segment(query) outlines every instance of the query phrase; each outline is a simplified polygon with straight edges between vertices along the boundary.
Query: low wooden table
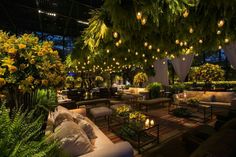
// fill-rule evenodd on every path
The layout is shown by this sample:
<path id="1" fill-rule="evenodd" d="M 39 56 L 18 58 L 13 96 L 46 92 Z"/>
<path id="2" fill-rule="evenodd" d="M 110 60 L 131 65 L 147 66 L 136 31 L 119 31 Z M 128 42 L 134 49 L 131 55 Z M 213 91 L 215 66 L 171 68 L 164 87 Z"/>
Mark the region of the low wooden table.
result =
<path id="1" fill-rule="evenodd" d="M 145 106 L 146 110 L 146 112 L 148 112 L 148 108 L 150 105 L 161 104 L 165 103 L 169 103 L 168 105 L 169 107 L 169 105 L 171 101 L 171 99 L 169 98 L 161 97 L 163 98 L 158 98 L 147 100 L 141 100 L 137 101 L 139 105 L 139 109 L 141 110 L 142 106 Z"/>

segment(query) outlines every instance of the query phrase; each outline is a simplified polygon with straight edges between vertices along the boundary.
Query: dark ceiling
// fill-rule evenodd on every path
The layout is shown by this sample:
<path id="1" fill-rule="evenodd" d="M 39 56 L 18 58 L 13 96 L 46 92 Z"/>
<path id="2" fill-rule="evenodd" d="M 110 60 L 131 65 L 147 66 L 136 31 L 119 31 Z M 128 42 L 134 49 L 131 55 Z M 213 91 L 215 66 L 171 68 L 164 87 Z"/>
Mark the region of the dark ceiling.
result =
<path id="1" fill-rule="evenodd" d="M 102 4 L 102 0 L 0 0 L 0 28 L 6 31 L 10 31 L 14 33 L 19 33 L 29 31 L 29 32 L 33 31 L 37 31 L 42 32 L 59 35 L 76 37 L 76 36 L 80 35 L 82 30 L 88 26 L 82 23 L 84 22 L 88 22 L 88 18 L 90 18 L 89 12 L 93 9 L 99 8 Z M 52 16 L 54 12 L 57 16 Z M 81 20 L 82 22 L 77 22 Z"/>

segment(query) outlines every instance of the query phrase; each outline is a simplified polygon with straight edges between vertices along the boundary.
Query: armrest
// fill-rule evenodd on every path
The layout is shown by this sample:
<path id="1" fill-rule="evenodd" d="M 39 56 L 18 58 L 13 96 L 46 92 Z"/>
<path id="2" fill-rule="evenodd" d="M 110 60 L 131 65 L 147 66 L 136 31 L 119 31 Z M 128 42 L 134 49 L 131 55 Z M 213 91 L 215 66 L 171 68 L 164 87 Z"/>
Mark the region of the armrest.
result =
<path id="1" fill-rule="evenodd" d="M 131 145 L 127 142 L 119 142 L 119 143 L 112 145 L 110 148 L 106 147 L 98 150 L 94 150 L 94 151 L 83 155 L 80 157 L 92 157 L 90 156 L 98 157 L 133 157 L 133 149 Z"/>
<path id="2" fill-rule="evenodd" d="M 71 109 L 70 111 L 81 114 L 81 115 L 86 116 L 86 109 L 85 105 L 81 106 L 79 108 L 75 109 Z"/>

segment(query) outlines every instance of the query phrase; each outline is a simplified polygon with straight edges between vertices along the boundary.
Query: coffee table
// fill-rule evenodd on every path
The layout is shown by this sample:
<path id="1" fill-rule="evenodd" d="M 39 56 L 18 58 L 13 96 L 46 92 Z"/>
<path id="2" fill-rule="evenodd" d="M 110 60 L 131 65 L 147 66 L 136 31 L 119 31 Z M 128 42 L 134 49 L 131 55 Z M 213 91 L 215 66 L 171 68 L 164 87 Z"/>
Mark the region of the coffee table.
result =
<path id="1" fill-rule="evenodd" d="M 145 122 L 138 121 L 136 122 L 129 120 L 128 116 L 121 116 L 113 115 L 109 117 L 109 123 L 108 121 L 109 129 L 123 139 L 129 141 L 131 145 L 132 145 L 139 150 L 138 151 L 140 154 L 142 149 L 144 150 L 147 146 L 149 148 L 155 145 L 155 143 L 159 144 L 159 124 L 155 118 L 151 116 L 147 115 L 146 116 L 147 119 L 155 121 L 154 122 L 154 124 L 145 125 Z"/>

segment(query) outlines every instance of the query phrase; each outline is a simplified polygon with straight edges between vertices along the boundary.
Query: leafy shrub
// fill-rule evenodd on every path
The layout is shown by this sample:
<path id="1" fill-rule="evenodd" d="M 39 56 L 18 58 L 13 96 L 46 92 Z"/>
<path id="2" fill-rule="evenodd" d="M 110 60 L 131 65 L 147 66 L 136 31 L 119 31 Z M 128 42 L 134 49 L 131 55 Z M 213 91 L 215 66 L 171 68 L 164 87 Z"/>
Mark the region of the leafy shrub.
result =
<path id="1" fill-rule="evenodd" d="M 171 93 L 180 93 L 184 91 L 186 88 L 187 90 L 187 85 L 186 87 L 184 83 L 177 83 L 172 85 L 171 84 L 170 89 Z"/>
<path id="2" fill-rule="evenodd" d="M 14 111 L 10 117 L 9 109 L 6 108 L 5 105 L 1 105 L 0 110 L 0 156 L 5 157 L 11 156 L 12 157 L 36 157 L 34 156 L 41 157 L 49 157 L 54 156 L 57 151 L 57 142 L 49 142 L 49 137 L 45 137 L 41 132 L 41 128 L 43 124 L 43 115 L 33 119 L 34 111 L 28 112 L 23 112 L 19 109 Z"/>
<path id="3" fill-rule="evenodd" d="M 136 85 L 139 85 L 140 87 L 143 85 L 141 84 L 145 82 L 149 79 L 148 78 L 147 74 L 143 72 L 141 72 L 137 73 L 134 77 L 133 83 Z"/>
<path id="4" fill-rule="evenodd" d="M 203 65 L 202 65 L 197 68 L 192 69 L 191 73 L 190 71 L 191 77 L 189 78 L 192 78 L 194 82 L 199 81 L 201 81 L 211 83 L 213 81 L 220 81 L 224 79 L 224 70 L 218 65 L 216 65 L 207 63 Z"/>
<path id="5" fill-rule="evenodd" d="M 149 95 L 151 99 L 154 98 L 158 98 L 160 95 L 160 91 L 162 87 L 160 83 L 156 82 L 152 83 L 150 83 L 147 87 L 147 88 L 149 91 Z"/>

